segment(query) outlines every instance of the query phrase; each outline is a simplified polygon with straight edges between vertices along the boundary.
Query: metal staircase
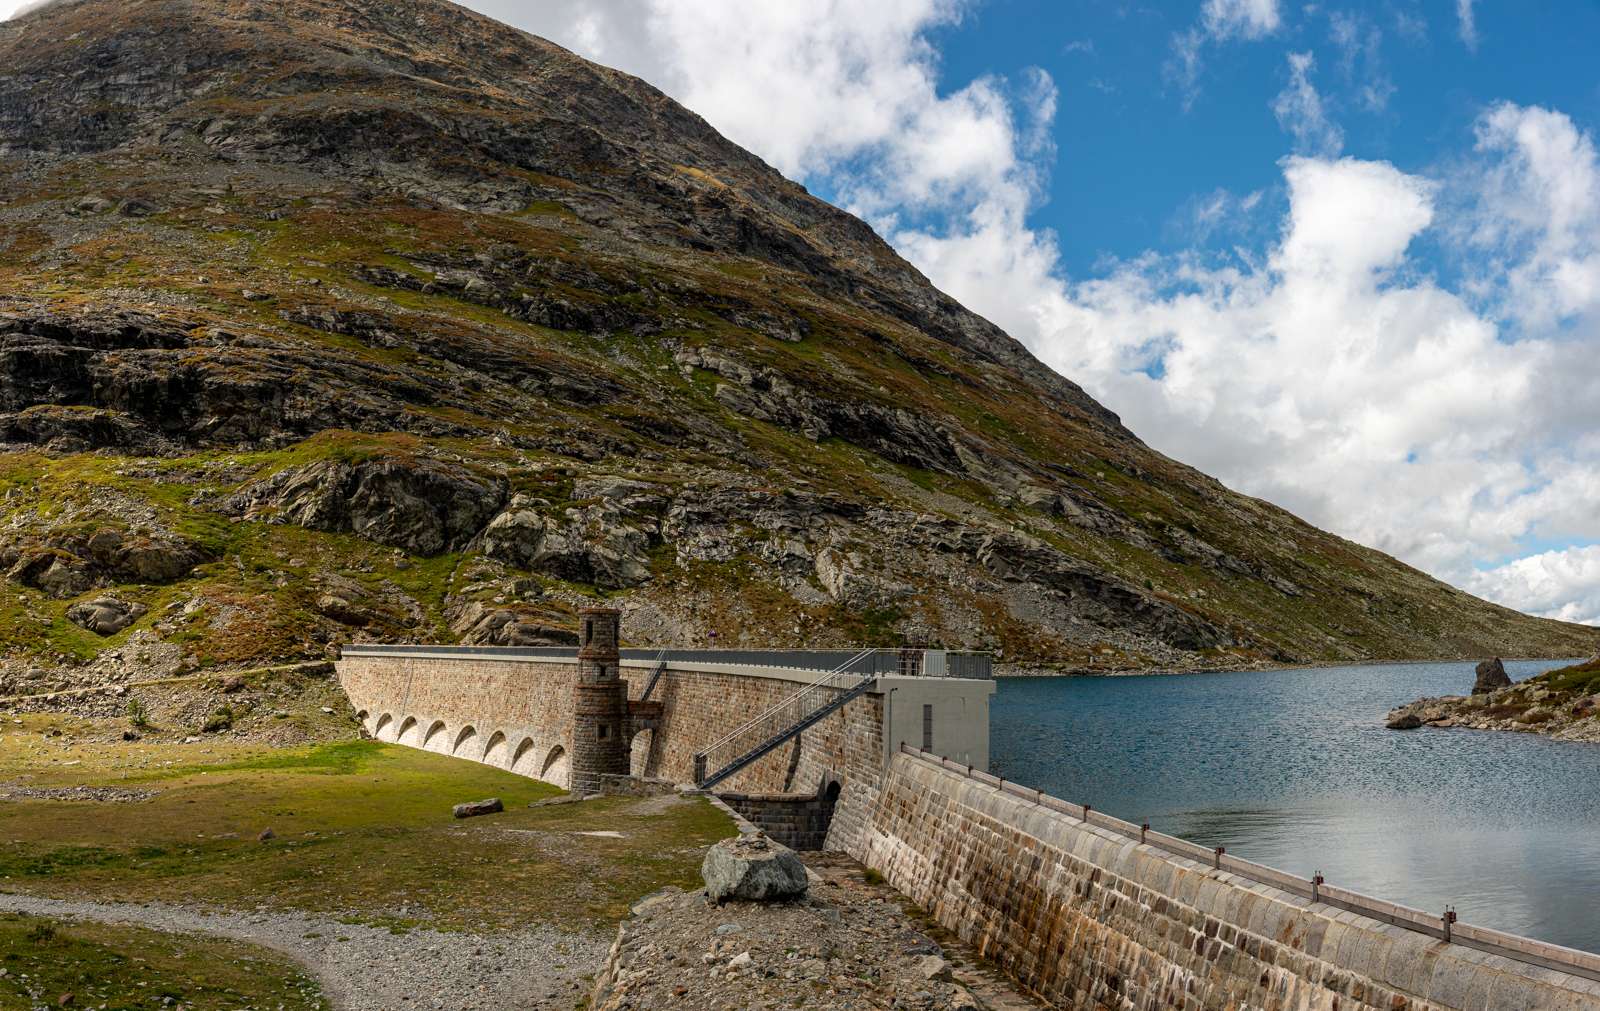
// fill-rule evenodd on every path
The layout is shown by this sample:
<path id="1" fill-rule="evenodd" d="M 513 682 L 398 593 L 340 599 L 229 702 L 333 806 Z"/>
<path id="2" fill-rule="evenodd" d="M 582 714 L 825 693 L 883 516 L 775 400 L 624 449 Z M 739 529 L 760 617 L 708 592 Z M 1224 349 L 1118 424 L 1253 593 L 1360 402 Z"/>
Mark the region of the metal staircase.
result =
<path id="1" fill-rule="evenodd" d="M 694 755 L 694 775 L 697 789 L 709 789 L 763 757 L 867 691 L 877 681 L 876 665 L 868 661 L 876 650 L 867 649 Z"/>
<path id="2" fill-rule="evenodd" d="M 656 666 L 638 703 L 643 703 L 648 701 L 667 665 L 667 649 L 663 648 L 656 657 Z"/>

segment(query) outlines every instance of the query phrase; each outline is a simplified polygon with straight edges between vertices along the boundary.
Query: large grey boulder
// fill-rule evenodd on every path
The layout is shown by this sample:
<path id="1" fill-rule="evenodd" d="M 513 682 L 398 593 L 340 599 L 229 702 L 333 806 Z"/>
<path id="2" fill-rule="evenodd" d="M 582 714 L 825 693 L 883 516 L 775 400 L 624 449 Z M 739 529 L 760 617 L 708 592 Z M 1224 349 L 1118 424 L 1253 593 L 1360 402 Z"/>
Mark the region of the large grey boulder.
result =
<path id="1" fill-rule="evenodd" d="M 127 602 L 110 597 L 102 597 L 92 601 L 73 604 L 66 612 L 66 617 L 74 623 L 101 636 L 109 636 L 129 626 L 146 613 L 147 609 L 143 604 Z"/>
<path id="2" fill-rule="evenodd" d="M 707 886 L 707 897 L 717 902 L 733 899 L 762 902 L 783 899 L 804 893 L 808 886 L 808 876 L 805 868 L 794 851 L 765 837 L 765 835 L 722 840 L 710 848 L 703 862 L 701 872 Z"/>
<path id="3" fill-rule="evenodd" d="M 490 798 L 482 801 L 468 802 L 454 805 L 452 809 L 453 816 L 458 819 L 473 817 L 502 812 L 504 810 L 502 801 L 498 798 Z"/>
<path id="4" fill-rule="evenodd" d="M 1476 680 L 1471 694 L 1476 695 L 1485 694 L 1499 688 L 1510 686 L 1512 682 L 1506 672 L 1500 659 L 1496 658 L 1479 663 L 1475 668 Z"/>

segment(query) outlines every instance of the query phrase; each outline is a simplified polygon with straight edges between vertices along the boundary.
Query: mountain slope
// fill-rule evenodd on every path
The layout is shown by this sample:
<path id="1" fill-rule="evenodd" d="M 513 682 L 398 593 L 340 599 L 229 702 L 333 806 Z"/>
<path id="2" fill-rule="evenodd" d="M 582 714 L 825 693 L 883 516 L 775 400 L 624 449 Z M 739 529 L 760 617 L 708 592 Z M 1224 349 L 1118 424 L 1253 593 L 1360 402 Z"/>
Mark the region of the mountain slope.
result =
<path id="1" fill-rule="evenodd" d="M 189 663 L 310 651 L 347 636 L 517 643 L 564 641 L 576 606 L 599 595 L 620 604 L 633 642 L 666 644 L 719 631 L 723 645 L 898 641 L 902 633 L 1070 667 L 1186 666 L 1296 660 L 1592 654 L 1596 630 L 1527 617 L 1460 593 L 1386 556 L 1321 531 L 1150 450 L 1103 407 L 994 326 L 941 293 L 858 220 L 816 199 L 650 86 L 450 4 L 79 0 L 0 24 L 0 424 L 7 514 L 0 524 L 0 565 L 21 585 L 7 636 L 15 657 L 99 657 L 130 642 L 183 642 Z"/>

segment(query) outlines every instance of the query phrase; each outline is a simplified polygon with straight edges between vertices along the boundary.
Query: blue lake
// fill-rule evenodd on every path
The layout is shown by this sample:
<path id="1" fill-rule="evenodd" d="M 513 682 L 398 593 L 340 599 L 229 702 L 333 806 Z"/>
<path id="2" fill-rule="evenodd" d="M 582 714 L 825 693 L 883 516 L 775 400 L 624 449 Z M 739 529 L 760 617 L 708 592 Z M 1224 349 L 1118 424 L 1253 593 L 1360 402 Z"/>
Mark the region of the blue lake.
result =
<path id="1" fill-rule="evenodd" d="M 1149 677 L 1000 678 L 991 711 L 991 770 L 1012 780 L 1112 815 L 1303 876 L 1320 870 L 1328 883 L 1432 912 L 1454 905 L 1460 920 L 1600 953 L 1600 744 L 1553 742 L 1537 735 L 1425 728 L 1406 732 L 1384 730 L 1386 712 L 1425 695 L 1466 694 L 1474 680 L 1472 663 L 1353 666 L 1307 670 Z M 1565 661 L 1507 662 L 1510 677 L 1519 680 Z"/>

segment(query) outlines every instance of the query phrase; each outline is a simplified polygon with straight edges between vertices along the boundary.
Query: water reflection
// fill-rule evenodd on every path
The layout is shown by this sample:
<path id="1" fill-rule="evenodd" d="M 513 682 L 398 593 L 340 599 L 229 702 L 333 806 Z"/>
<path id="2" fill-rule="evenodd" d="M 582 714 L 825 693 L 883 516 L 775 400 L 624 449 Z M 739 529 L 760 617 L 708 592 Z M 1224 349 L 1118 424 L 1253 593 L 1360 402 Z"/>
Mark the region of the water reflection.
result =
<path id="1" fill-rule="evenodd" d="M 1424 695 L 1463 694 L 1473 682 L 1472 664 L 1409 664 L 1179 677 L 1002 679 L 990 714 L 994 767 L 1009 778 L 1122 818 L 1301 875 L 1320 870 L 1329 883 L 1432 911 L 1454 904 L 1463 920 L 1600 952 L 1600 790 L 1600 746 L 1557 742 L 1529 735 L 1451 730 L 1385 731 L 1381 719 L 1388 710 Z M 1506 663 L 1512 678 L 1527 677 L 1561 661 Z"/>

